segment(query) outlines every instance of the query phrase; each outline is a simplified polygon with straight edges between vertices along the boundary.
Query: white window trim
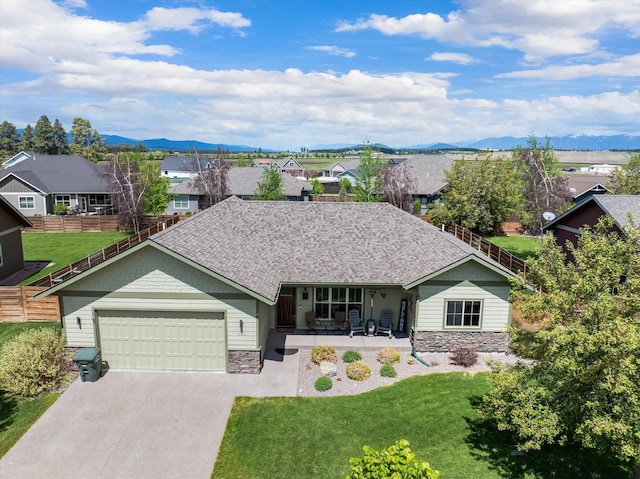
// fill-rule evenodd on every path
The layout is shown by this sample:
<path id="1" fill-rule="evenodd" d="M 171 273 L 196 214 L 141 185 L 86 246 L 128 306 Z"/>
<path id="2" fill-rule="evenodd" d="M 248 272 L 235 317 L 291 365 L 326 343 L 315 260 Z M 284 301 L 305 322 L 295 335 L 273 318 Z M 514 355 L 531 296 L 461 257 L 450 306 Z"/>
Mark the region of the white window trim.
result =
<path id="1" fill-rule="evenodd" d="M 18 204 L 20 209 L 34 209 L 36 208 L 35 203 L 35 197 L 33 196 L 19 196 L 18 200 Z M 23 199 L 28 200 L 32 203 L 32 206 L 22 206 L 22 203 L 21 205 Z"/>
<path id="2" fill-rule="evenodd" d="M 92 206 L 112 206 L 112 199 L 110 195 L 106 194 L 89 194 L 88 197 L 89 205 Z M 97 199 L 98 195 L 104 198 L 104 202 L 102 203 L 98 203 Z"/>
<path id="3" fill-rule="evenodd" d="M 443 325 L 445 329 L 454 330 L 478 330 L 482 328 L 483 317 L 484 303 L 483 299 L 446 299 L 444 306 L 444 312 Z M 463 302 L 462 311 L 462 325 L 447 325 L 447 320 L 448 304 L 455 302 Z M 480 303 L 479 317 L 478 321 L 478 325 L 464 325 L 464 315 L 465 303 L 469 303 L 474 302 Z"/>
<path id="4" fill-rule="evenodd" d="M 174 195 L 173 203 L 174 209 L 178 209 L 187 210 L 189 209 L 189 196 L 187 195 L 176 195 L 175 197 Z M 180 198 L 186 198 L 186 206 L 178 206 L 177 199 Z M 184 202 L 180 200 L 180 205 L 184 204 Z"/>
<path id="5" fill-rule="evenodd" d="M 360 288 L 338 287 L 327 287 L 323 288 L 315 288 L 313 292 L 313 310 L 316 311 L 316 306 L 319 304 L 328 306 L 330 316 L 334 305 L 345 305 L 345 314 L 348 314 L 348 310 L 358 305 L 361 315 L 364 314 L 364 297 L 365 293 L 364 289 Z M 346 302 L 333 301 L 332 295 L 334 289 L 346 289 Z M 329 289 L 329 297 L 327 301 L 316 301 L 316 289 Z M 361 290 L 360 294 L 361 302 L 349 302 L 349 290 L 355 290 Z M 318 317 L 321 319 L 330 319 L 332 318 Z"/>

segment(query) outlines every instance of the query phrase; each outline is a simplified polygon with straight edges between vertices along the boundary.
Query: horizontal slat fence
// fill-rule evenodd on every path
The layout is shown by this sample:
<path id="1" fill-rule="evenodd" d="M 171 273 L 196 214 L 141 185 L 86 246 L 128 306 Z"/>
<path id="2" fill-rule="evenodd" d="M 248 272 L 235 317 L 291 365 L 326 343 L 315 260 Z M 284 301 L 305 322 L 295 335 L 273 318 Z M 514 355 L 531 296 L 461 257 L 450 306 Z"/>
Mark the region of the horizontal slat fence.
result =
<path id="1" fill-rule="evenodd" d="M 77 216 L 34 216 L 28 218 L 34 226 L 24 229 L 28 232 L 90 232 L 113 231 L 119 231 L 120 227 L 118 217 L 114 215 L 81 215 Z"/>
<path id="2" fill-rule="evenodd" d="M 69 265 L 53 272 L 48 275 L 29 284 L 29 286 L 34 286 L 48 288 L 61 283 L 123 252 L 140 243 L 156 233 L 174 224 L 178 221 L 178 216 L 168 216 L 154 225 L 136 234 L 130 236 L 118 242 Z"/>
<path id="3" fill-rule="evenodd" d="M 60 310 L 58 296 L 53 296 L 47 297 L 37 301 L 32 299 L 34 295 L 46 289 L 42 287 L 22 286 L 6 286 L 0 288 L 0 322 L 48 321 L 60 321 Z"/>

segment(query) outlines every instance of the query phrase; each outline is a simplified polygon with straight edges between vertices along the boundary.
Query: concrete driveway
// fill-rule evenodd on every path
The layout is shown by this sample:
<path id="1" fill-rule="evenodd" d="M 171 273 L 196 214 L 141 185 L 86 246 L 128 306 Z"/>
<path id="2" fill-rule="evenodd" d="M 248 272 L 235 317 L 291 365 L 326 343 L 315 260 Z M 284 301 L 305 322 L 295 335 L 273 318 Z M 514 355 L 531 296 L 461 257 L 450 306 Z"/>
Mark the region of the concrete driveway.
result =
<path id="1" fill-rule="evenodd" d="M 178 373 L 110 371 L 94 383 L 76 380 L 19 441 L 0 461 L 0 477 L 16 479 L 27 478 L 67 479 L 118 478 L 209 478 L 218 452 L 234 397 L 238 395 L 255 396 L 296 396 L 299 353 L 279 355 L 272 348 L 267 355 L 261 375 L 233 375 L 209 373 Z"/>

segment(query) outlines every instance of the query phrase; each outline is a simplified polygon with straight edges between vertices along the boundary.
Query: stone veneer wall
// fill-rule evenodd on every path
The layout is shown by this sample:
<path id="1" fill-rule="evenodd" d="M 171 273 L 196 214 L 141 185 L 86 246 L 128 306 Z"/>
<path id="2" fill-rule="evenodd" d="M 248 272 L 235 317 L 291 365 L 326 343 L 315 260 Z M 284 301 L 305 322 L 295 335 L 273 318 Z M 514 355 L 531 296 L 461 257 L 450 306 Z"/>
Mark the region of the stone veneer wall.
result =
<path id="1" fill-rule="evenodd" d="M 509 334 L 504 332 L 462 331 L 419 331 L 417 334 L 416 350 L 423 352 L 448 352 L 457 347 L 462 347 L 473 348 L 480 352 L 505 352 L 509 350 Z"/>
<path id="2" fill-rule="evenodd" d="M 262 368 L 260 351 L 228 351 L 228 373 L 243 374 L 259 374 Z"/>

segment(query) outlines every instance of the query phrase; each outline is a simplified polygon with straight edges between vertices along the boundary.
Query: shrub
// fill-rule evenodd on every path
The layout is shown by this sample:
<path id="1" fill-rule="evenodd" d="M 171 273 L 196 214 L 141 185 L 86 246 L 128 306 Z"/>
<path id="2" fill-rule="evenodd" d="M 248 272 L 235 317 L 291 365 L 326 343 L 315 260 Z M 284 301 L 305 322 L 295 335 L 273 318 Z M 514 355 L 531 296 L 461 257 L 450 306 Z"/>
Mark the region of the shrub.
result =
<path id="1" fill-rule="evenodd" d="M 346 363 L 351 363 L 358 360 L 362 359 L 362 357 L 360 353 L 354 350 L 348 350 L 344 352 L 342 356 L 342 360 Z"/>
<path id="2" fill-rule="evenodd" d="M 432 469 L 427 461 L 418 460 L 415 455 L 411 450 L 408 440 L 399 440 L 393 445 L 380 451 L 375 450 L 369 446 L 363 446 L 364 457 L 360 458 L 350 458 L 350 473 L 346 479 L 400 478 L 411 479 L 438 479 L 440 473 Z"/>
<path id="3" fill-rule="evenodd" d="M 318 364 L 323 361 L 337 363 L 337 355 L 336 350 L 333 346 L 323 345 L 319 345 L 313 347 L 311 351 L 311 359 L 314 363 Z"/>
<path id="4" fill-rule="evenodd" d="M 386 347 L 379 350 L 377 354 L 377 359 L 380 363 L 385 364 L 392 364 L 398 362 L 400 359 L 400 355 L 398 351 L 394 348 L 390 347 Z"/>
<path id="5" fill-rule="evenodd" d="M 188 217 L 192 216 L 192 212 L 191 211 L 187 211 L 186 213 L 185 211 L 185 216 Z"/>
<path id="6" fill-rule="evenodd" d="M 59 331 L 48 329 L 31 329 L 18 335 L 5 344 L 0 352 L 0 388 L 8 392 L 26 397 L 33 397 L 58 387 L 68 369 L 68 364 L 64 348 L 64 340 Z"/>
<path id="7" fill-rule="evenodd" d="M 452 350 L 452 353 L 450 359 L 454 364 L 463 366 L 468 367 L 475 365 L 477 363 L 478 355 L 476 350 L 472 348 L 457 347 Z"/>
<path id="8" fill-rule="evenodd" d="M 62 203 L 55 203 L 53 207 L 53 211 L 55 215 L 66 215 L 68 211 L 68 206 Z"/>
<path id="9" fill-rule="evenodd" d="M 393 365 L 391 364 L 383 364 L 380 370 L 380 375 L 384 377 L 392 377 L 390 378 L 396 377 L 397 373 Z"/>
<path id="10" fill-rule="evenodd" d="M 369 366 L 362 361 L 358 360 L 348 364 L 346 369 L 346 373 L 349 378 L 353 380 L 360 381 L 364 380 L 370 377 L 371 371 Z"/>
<path id="11" fill-rule="evenodd" d="M 323 392 L 331 389 L 332 387 L 332 380 L 330 377 L 326 376 L 321 376 L 316 379 L 316 380 L 314 384 L 315 389 L 320 392 Z"/>

